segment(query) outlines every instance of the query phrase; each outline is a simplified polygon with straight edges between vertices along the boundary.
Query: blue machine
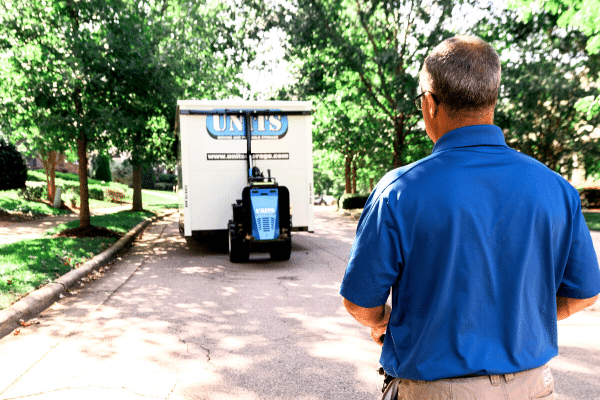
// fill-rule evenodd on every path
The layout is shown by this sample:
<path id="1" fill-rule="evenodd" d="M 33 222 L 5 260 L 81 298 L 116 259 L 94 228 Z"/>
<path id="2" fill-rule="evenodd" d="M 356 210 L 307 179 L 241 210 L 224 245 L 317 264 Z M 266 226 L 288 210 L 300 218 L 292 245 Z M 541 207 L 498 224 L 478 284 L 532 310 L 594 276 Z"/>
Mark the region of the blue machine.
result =
<path id="1" fill-rule="evenodd" d="M 244 188 L 241 199 L 233 206 L 233 220 L 229 220 L 229 257 L 232 262 L 244 262 L 248 260 L 250 251 L 263 252 L 269 252 L 272 260 L 289 260 L 291 253 L 291 219 L 289 207 L 289 193 L 288 189 L 273 182 L 266 182 L 262 184 L 255 184 Z"/>
<path id="2" fill-rule="evenodd" d="M 255 111 L 239 111 L 244 117 L 247 145 L 247 156 L 248 186 L 243 189 L 242 198 L 232 205 L 233 211 L 233 219 L 228 222 L 229 244 L 229 258 L 231 262 L 243 262 L 248 261 L 250 251 L 269 252 L 272 260 L 288 260 L 291 255 L 291 222 L 289 192 L 286 187 L 278 185 L 268 169 L 267 179 L 253 163 L 251 148 L 251 117 L 259 113 Z M 228 115 L 233 113 L 227 110 Z"/>

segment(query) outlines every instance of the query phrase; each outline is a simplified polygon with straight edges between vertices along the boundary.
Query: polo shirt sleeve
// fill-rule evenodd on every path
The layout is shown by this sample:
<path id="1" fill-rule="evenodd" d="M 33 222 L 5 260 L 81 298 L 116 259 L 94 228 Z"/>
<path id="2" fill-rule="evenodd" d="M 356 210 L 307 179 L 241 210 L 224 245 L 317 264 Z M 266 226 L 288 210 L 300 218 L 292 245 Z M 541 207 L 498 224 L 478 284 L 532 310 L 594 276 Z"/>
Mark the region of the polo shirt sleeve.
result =
<path id="1" fill-rule="evenodd" d="M 385 196 L 377 199 L 369 199 L 361 216 L 343 281 L 339 293 L 346 299 L 355 304 L 364 308 L 376 307 L 385 304 L 392 286 L 396 281 L 400 273 L 401 256 L 400 247 L 400 234 L 396 221 Z"/>
<path id="2" fill-rule="evenodd" d="M 600 269 L 589 230 L 585 222 L 580 206 L 578 205 L 574 218 L 571 244 L 566 266 L 556 295 L 576 299 L 585 299 L 593 297 L 600 292 Z"/>

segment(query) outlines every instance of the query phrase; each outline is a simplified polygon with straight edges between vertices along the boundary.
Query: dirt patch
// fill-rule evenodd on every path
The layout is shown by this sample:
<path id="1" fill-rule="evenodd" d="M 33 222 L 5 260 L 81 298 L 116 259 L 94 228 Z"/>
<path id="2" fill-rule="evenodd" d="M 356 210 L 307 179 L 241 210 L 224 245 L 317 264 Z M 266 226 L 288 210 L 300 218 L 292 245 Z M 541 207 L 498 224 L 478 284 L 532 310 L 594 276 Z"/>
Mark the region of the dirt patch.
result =
<path id="1" fill-rule="evenodd" d="M 59 233 L 54 237 L 73 237 L 77 238 L 94 237 L 98 237 L 113 238 L 117 239 L 121 238 L 121 234 L 106 228 L 94 226 L 88 226 L 86 227 L 78 227 L 65 230 Z"/>

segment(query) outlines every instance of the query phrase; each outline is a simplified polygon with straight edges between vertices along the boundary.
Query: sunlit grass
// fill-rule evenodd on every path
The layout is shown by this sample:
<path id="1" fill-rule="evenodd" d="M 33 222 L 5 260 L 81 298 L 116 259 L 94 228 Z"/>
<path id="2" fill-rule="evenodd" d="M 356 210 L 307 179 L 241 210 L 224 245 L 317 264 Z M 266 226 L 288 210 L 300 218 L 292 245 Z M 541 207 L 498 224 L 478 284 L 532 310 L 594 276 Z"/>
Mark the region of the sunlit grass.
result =
<path id="1" fill-rule="evenodd" d="M 53 238 L 49 237 L 66 229 L 79 227 L 79 219 L 60 225 L 46 232 L 46 237 L 32 240 L 26 240 L 11 244 L 0 246 L 0 308 L 6 308 L 23 296 L 64 274 L 109 247 L 117 239 L 111 238 Z M 177 208 L 178 196 L 170 192 L 152 191 L 143 190 L 142 199 L 146 211 L 139 212 L 125 211 L 91 217 L 91 225 L 99 227 L 104 227 L 123 235 L 148 217 L 155 215 L 151 210 L 158 210 L 166 208 Z M 45 203 L 25 200 L 21 198 L 16 190 L 0 192 L 0 208 L 7 211 L 49 215 L 65 213 L 69 210 L 57 210 Z M 124 185 L 111 182 L 107 183 L 91 180 L 89 185 L 118 188 L 126 192 L 126 202 L 131 202 L 132 190 Z M 57 186 L 78 184 L 77 175 L 57 173 Z M 91 209 L 116 207 L 124 204 L 90 199 L 89 203 Z M 32 182 L 45 182 L 45 175 L 43 171 L 29 171 L 28 176 Z M 65 195 L 63 201 L 68 201 Z"/>
<path id="2" fill-rule="evenodd" d="M 0 210 L 33 214 L 50 215 L 56 215 L 69 213 L 69 210 L 55 209 L 45 202 L 29 201 L 20 197 L 17 190 L 6 191 L 0 192 Z M 157 210 L 165 208 L 178 208 L 178 195 L 172 192 L 153 190 L 143 190 L 142 197 L 142 202 L 145 209 L 150 210 Z M 106 183 L 90 179 L 90 185 L 107 188 L 108 187 L 122 189 L 126 194 L 124 203 L 116 203 L 104 200 L 89 199 L 89 203 L 90 209 L 109 208 L 131 204 L 133 192 L 133 190 L 122 184 L 111 182 Z M 66 184 L 77 184 L 77 175 L 71 174 L 57 173 L 56 185 L 59 186 Z M 45 182 L 45 175 L 43 171 L 28 171 L 28 177 L 33 180 L 29 183 L 38 182 Z M 73 206 L 70 202 L 70 195 L 63 193 L 62 200 L 69 206 Z M 79 207 L 80 201 L 77 196 L 75 206 Z"/>
<path id="3" fill-rule="evenodd" d="M 117 240 L 113 238 L 65 238 L 61 237 L 53 238 L 48 236 L 69 228 L 76 228 L 80 222 L 76 220 L 69 223 L 60 225 L 46 232 L 47 238 L 20 241 L 12 244 L 0 246 L 0 308 L 5 308 L 26 294 L 38 288 L 64 274 L 75 267 L 103 251 Z M 124 234 L 147 218 L 156 214 L 147 211 L 139 212 L 124 211 L 115 213 L 91 217 L 91 225 L 107 228 L 119 233 Z"/>
<path id="4" fill-rule="evenodd" d="M 95 216 L 91 216 L 91 225 L 106 228 L 122 234 L 127 232 L 145 219 L 156 214 L 149 211 L 134 212 L 132 211 L 121 211 L 121 212 Z M 47 231 L 45 235 L 51 235 L 56 234 L 66 229 L 75 228 L 79 226 L 79 220 L 75 220 L 67 223 L 58 225 L 54 228 Z"/>
<path id="5" fill-rule="evenodd" d="M 55 209 L 46 203 L 25 200 L 19 196 L 17 190 L 12 190 L 8 191 L 0 191 L 0 210 L 24 213 L 29 214 L 37 214 L 56 215 L 68 213 L 68 210 Z"/>
<path id="6" fill-rule="evenodd" d="M 166 191 L 147 190 L 143 190 L 142 195 L 142 203 L 150 209 L 150 208 L 154 209 L 155 207 L 164 208 L 178 208 L 178 204 L 179 200 L 178 194 Z"/>
<path id="7" fill-rule="evenodd" d="M 71 185 L 79 185 L 79 178 L 77 174 L 66 173 L 58 172 L 57 170 L 55 180 L 56 186 Z M 106 182 L 88 178 L 88 186 L 98 185 L 108 187 L 118 188 L 125 191 L 129 188 L 125 185 L 120 183 L 112 182 Z M 36 181 L 46 183 L 46 176 L 44 170 L 28 170 L 28 181 Z"/>
<path id="8" fill-rule="evenodd" d="M 107 238 L 85 238 L 81 239 L 69 238 L 44 238 L 23 241 L 11 244 L 0 246 L 0 309 L 4 309 L 26 294 L 54 280 L 110 246 L 116 240 Z"/>
<path id="9" fill-rule="evenodd" d="M 600 231 L 600 213 L 586 212 L 583 213 L 586 222 L 590 230 L 596 230 Z"/>

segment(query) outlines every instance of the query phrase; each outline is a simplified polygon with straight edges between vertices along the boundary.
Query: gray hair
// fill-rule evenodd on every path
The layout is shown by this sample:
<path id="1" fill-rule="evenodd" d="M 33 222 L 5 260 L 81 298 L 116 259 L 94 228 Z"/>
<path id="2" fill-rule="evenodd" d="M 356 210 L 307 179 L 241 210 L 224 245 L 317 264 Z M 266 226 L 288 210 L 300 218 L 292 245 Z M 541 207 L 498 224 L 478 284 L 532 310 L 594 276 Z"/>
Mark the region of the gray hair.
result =
<path id="1" fill-rule="evenodd" d="M 495 106 L 500 85 L 501 67 L 498 54 L 489 44 L 479 38 L 470 36 L 455 36 L 444 41 L 437 46 L 426 59 L 421 76 L 421 82 L 428 82 L 429 89 L 451 112 L 470 111 L 476 111 Z"/>

